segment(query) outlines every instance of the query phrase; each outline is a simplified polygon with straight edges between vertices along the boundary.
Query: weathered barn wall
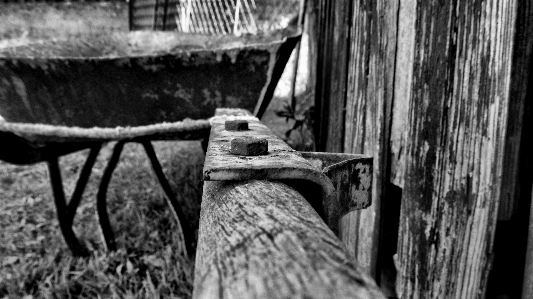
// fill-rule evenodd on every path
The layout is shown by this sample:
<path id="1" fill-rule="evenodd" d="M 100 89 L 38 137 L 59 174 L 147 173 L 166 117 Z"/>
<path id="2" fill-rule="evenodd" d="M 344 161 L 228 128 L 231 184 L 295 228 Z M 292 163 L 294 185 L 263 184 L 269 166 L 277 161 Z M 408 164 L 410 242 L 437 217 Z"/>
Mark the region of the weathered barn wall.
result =
<path id="1" fill-rule="evenodd" d="M 493 241 L 499 213 L 501 219 L 511 219 L 516 209 L 519 185 L 521 139 L 523 135 L 524 106 L 527 101 L 527 90 L 533 38 L 531 2 L 521 0 L 454 1 L 376 0 L 335 1 L 317 0 L 319 21 L 316 103 L 318 127 L 316 131 L 318 149 L 326 151 L 341 151 L 374 155 L 374 202 L 372 208 L 350 217 L 351 226 L 358 237 L 349 248 L 370 273 L 379 275 L 379 231 L 387 205 L 387 181 L 403 188 L 397 261 L 398 275 L 397 289 L 401 298 L 484 298 L 493 255 Z M 500 199 L 503 208 L 498 210 Z"/>

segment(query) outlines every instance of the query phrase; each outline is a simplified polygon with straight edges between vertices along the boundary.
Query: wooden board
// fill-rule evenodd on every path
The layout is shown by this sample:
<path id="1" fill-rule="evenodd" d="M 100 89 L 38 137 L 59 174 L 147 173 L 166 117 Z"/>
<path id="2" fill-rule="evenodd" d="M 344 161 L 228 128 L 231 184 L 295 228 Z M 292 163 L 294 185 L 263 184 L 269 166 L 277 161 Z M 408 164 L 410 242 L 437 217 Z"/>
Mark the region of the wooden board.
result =
<path id="1" fill-rule="evenodd" d="M 193 298 L 361 298 L 385 298 L 376 287 L 374 282 L 359 268 L 350 259 L 343 246 L 305 199 L 295 190 L 280 182 L 256 181 L 233 181 L 219 182 L 207 181 L 204 185 L 196 261 Z"/>
<path id="2" fill-rule="evenodd" d="M 397 41 L 394 95 L 392 119 L 390 143 L 391 160 L 390 167 L 390 182 L 403 189 L 404 182 L 405 158 L 405 154 L 407 142 L 406 136 L 408 121 L 407 117 L 412 88 L 414 48 L 415 39 L 416 5 L 416 1 L 400 1 L 398 16 L 398 34 Z"/>
<path id="3" fill-rule="evenodd" d="M 510 220 L 516 213 L 519 205 L 517 200 L 520 196 L 519 172 L 522 165 L 520 158 L 520 148 L 524 118 L 524 109 L 528 91 L 527 87 L 531 69 L 531 60 L 533 48 L 533 5 L 531 1 L 520 0 L 516 3 L 521 7 L 517 11 L 514 40 L 514 48 L 512 57 L 511 68 L 510 95 L 514 99 L 509 104 L 509 109 L 505 141 L 504 160 L 505 165 L 501 188 L 498 220 Z M 391 143 L 391 174 L 390 181 L 403 189 L 404 181 L 406 146 L 407 148 L 406 131 L 408 116 L 408 103 L 411 96 L 412 84 L 413 61 L 415 36 L 416 5 L 415 1 L 402 1 L 400 12 L 399 33 L 394 104 Z"/>
<path id="4" fill-rule="evenodd" d="M 317 151 L 339 152 L 343 152 L 344 128 L 344 112 L 346 101 L 346 85 L 347 61 L 349 53 L 347 42 L 349 34 L 348 18 L 352 2 L 345 0 L 340 1 L 318 0 L 318 7 L 319 25 L 317 43 L 318 43 L 317 80 L 315 100 L 315 105 L 316 111 L 315 122 L 321 125 L 315 127 L 316 143 Z"/>
<path id="5" fill-rule="evenodd" d="M 458 1 L 418 2 L 413 11 L 414 25 L 414 40 L 411 87 L 408 109 L 405 155 L 404 186 L 400 222 L 399 248 L 397 257 L 398 271 L 397 289 L 399 298 L 484 298 L 493 250 L 493 241 L 498 211 L 508 110 L 510 102 L 510 83 L 517 2 L 504 0 L 476 1 Z"/>
<path id="6" fill-rule="evenodd" d="M 374 159 L 373 185 L 372 194 L 372 206 L 368 209 L 352 213 L 343 219 L 342 227 L 350 228 L 342 234 L 355 235 L 359 236 L 350 249 L 364 268 L 375 277 L 379 274 L 377 267 L 381 220 L 381 216 L 386 206 L 386 188 L 388 180 L 387 166 L 388 160 L 391 113 L 391 109 L 394 93 L 394 79 L 398 8 L 398 1 L 382 1 L 360 0 L 353 2 L 353 12 L 350 20 L 352 30 L 349 41 L 350 53 L 348 68 L 347 91 L 344 148 L 344 152 L 372 155 Z"/>

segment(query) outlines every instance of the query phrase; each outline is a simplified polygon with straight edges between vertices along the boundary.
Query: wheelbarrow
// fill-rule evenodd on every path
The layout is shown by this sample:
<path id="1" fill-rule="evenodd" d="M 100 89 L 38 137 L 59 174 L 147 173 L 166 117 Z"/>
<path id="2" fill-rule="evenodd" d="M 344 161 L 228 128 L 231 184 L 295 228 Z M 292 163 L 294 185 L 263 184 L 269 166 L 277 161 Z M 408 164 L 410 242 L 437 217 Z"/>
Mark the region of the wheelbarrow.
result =
<path id="1" fill-rule="evenodd" d="M 106 196 L 109 183 L 125 143 L 138 142 L 142 144 L 168 200 L 170 206 L 181 227 L 188 255 L 193 254 L 191 232 L 154 151 L 151 140 L 208 140 L 211 125 L 209 119 L 218 107 L 237 107 L 251 110 L 259 118 L 264 113 L 273 95 L 275 88 L 294 47 L 300 39 L 298 35 L 281 38 L 265 37 L 252 37 L 248 40 L 234 37 L 210 37 L 178 34 L 171 32 L 132 32 L 115 35 L 98 45 L 86 43 L 82 40 L 41 42 L 0 49 L 0 137 L 2 141 L 0 148 L 0 160 L 22 166 L 47 161 L 59 224 L 67 246 L 75 256 L 86 256 L 90 253 L 81 244 L 72 229 L 73 219 L 101 147 L 107 142 L 117 141 L 102 177 L 96 199 L 98 219 L 107 250 L 116 250 L 116 245 L 107 210 Z M 90 149 L 90 153 L 80 173 L 76 187 L 68 203 L 64 192 L 59 164 L 59 157 L 84 149 Z"/>

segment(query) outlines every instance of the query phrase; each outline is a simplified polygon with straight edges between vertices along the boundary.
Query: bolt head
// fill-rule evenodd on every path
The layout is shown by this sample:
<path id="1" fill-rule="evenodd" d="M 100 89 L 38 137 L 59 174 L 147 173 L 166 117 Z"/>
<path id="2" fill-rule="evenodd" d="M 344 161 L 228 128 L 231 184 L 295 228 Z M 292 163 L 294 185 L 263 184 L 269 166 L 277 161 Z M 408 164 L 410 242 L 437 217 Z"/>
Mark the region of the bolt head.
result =
<path id="1" fill-rule="evenodd" d="M 231 140 L 231 145 L 230 152 L 235 155 L 247 156 L 251 156 L 268 155 L 268 143 L 267 139 L 263 138 L 251 137 L 238 137 L 240 138 L 235 138 Z"/>
<path id="2" fill-rule="evenodd" d="M 248 122 L 244 120 L 227 120 L 229 121 L 225 121 L 225 130 L 230 131 L 245 131 L 249 129 L 248 126 Z"/>

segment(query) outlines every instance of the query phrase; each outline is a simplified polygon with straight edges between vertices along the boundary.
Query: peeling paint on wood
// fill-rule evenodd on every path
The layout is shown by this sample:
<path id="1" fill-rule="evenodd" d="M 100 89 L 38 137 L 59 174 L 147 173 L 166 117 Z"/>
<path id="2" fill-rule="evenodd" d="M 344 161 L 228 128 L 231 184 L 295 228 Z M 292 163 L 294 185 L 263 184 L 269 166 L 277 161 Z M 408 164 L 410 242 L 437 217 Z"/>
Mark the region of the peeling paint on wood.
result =
<path id="1" fill-rule="evenodd" d="M 414 44 L 413 69 L 408 109 L 404 182 L 397 261 L 398 269 L 397 291 L 400 298 L 484 298 L 493 252 L 493 241 L 498 211 L 508 111 L 514 36 L 518 2 L 505 0 L 475 1 L 457 1 L 417 2 L 413 11 L 414 23 Z"/>
<path id="2" fill-rule="evenodd" d="M 205 182 L 201 212 L 198 245 L 196 260 L 193 298 L 334 298 L 385 299 L 374 283 L 349 257 L 344 247 L 309 204 L 297 191 L 280 182 L 258 181 L 245 181 Z"/>

